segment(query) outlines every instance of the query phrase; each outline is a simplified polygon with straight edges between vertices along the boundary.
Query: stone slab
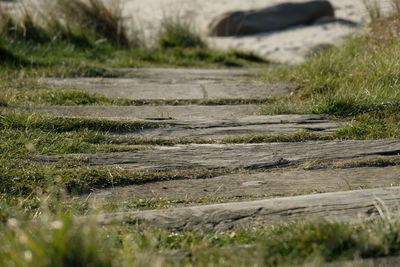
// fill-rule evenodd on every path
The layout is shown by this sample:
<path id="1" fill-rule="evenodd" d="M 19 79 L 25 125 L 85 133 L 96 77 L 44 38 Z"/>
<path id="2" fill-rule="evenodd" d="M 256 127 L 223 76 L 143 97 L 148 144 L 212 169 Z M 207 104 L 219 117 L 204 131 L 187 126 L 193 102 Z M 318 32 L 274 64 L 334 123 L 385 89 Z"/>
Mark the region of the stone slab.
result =
<path id="1" fill-rule="evenodd" d="M 343 127 L 345 123 L 337 120 L 333 121 L 328 120 L 328 117 L 323 115 L 285 115 L 267 116 L 247 115 L 257 112 L 259 106 L 253 105 L 223 106 L 201 106 L 193 105 L 191 106 L 143 106 L 121 107 L 99 107 L 93 106 L 71 107 L 45 107 L 21 108 L 25 111 L 46 113 L 59 116 L 97 118 L 116 120 L 143 120 L 167 124 L 167 127 L 148 129 L 134 132 L 124 133 L 134 136 L 150 138 L 161 138 L 165 139 L 180 138 L 197 138 L 220 139 L 230 137 L 237 137 L 261 135 L 283 135 L 292 134 L 301 131 L 305 131 L 321 133 L 331 133 Z"/>
<path id="2" fill-rule="evenodd" d="M 28 112 L 37 112 L 61 116 L 73 117 L 96 118 L 114 120 L 142 120 L 167 124 L 167 127 L 148 129 L 123 134 L 139 137 L 171 139 L 176 138 L 194 138 L 221 139 L 229 137 L 238 137 L 262 135 L 283 135 L 292 134 L 301 131 L 306 131 L 320 133 L 332 133 L 344 126 L 345 122 L 336 120 L 330 121 L 326 115 L 287 115 L 265 116 L 250 115 L 258 112 L 260 106 L 254 105 L 201 106 L 193 105 L 187 106 L 140 106 L 118 107 L 107 106 L 103 107 L 91 106 L 66 107 L 64 106 L 42 107 L 18 108 Z"/>
<path id="3" fill-rule="evenodd" d="M 127 78 L 132 78 L 157 81 L 163 80 L 169 83 L 174 82 L 182 82 L 196 80 L 234 80 L 232 79 L 240 80 L 244 80 L 247 78 L 257 78 L 259 70 L 255 69 L 199 69 L 177 68 L 139 68 L 135 69 L 129 68 L 114 68 L 109 70 L 114 70 L 122 73 L 122 77 Z"/>
<path id="4" fill-rule="evenodd" d="M 203 106 L 199 105 L 173 106 L 164 105 L 160 106 L 146 105 L 142 106 L 47 106 L 22 108 L 24 111 L 46 113 L 59 116 L 77 117 L 98 118 L 117 120 L 171 120 L 186 121 L 195 120 L 199 121 L 206 120 L 226 120 L 239 118 L 252 115 L 257 115 L 262 106 L 256 105 L 211 105 Z M 275 117 L 279 120 L 281 118 Z"/>
<path id="5" fill-rule="evenodd" d="M 396 186 L 400 186 L 400 166 L 391 166 L 393 167 L 375 168 L 327 169 L 315 170 L 282 170 L 252 174 L 247 173 L 226 175 L 213 178 L 203 179 L 191 179 L 162 181 L 158 182 L 105 189 L 93 191 L 90 195 L 90 199 L 98 201 L 132 201 L 142 199 L 164 199 L 168 200 L 179 199 L 196 199 L 220 197 L 224 198 L 245 197 L 273 197 L 293 195 L 300 195 L 309 193 L 328 192 Z"/>
<path id="6" fill-rule="evenodd" d="M 261 169 L 295 165 L 311 161 L 333 161 L 357 159 L 364 159 L 382 157 L 390 157 L 400 155 L 400 142 L 396 139 L 391 140 L 375 140 L 359 141 L 355 140 L 343 141 L 313 141 L 294 143 L 237 144 L 211 145 L 182 145 L 167 147 L 158 147 L 158 149 L 130 152 L 110 153 L 88 154 L 79 154 L 79 156 L 86 159 L 88 164 L 94 166 L 111 166 L 144 171 L 161 171 L 183 169 L 235 169 L 239 168 L 252 169 Z M 56 155 L 54 156 L 41 156 L 34 159 L 45 162 L 53 162 L 72 155 Z"/>
<path id="7" fill-rule="evenodd" d="M 163 210 L 138 211 L 108 214 L 101 215 L 97 217 L 99 224 L 105 225 L 115 222 L 127 221 L 175 230 L 196 231 L 224 231 L 237 228 L 263 227 L 267 225 L 297 221 L 312 221 L 319 220 L 354 223 L 372 219 L 376 219 L 380 217 L 377 207 L 382 207 L 382 203 L 390 210 L 397 208 L 400 200 L 400 187 L 392 188 L 348 191 L 279 198 L 253 201 L 206 205 Z"/>
<path id="8" fill-rule="evenodd" d="M 277 96 L 290 94 L 295 87 L 294 85 L 286 83 L 276 84 L 266 84 L 262 82 L 233 81 L 223 80 L 223 81 L 208 79 L 205 76 L 202 80 L 177 81 L 172 78 L 168 81 L 160 79 L 149 80 L 138 78 L 47 78 L 39 79 L 44 85 L 53 88 L 70 88 L 82 90 L 107 96 L 107 97 L 120 98 L 139 100 L 172 100 L 205 99 L 243 99 L 266 98 Z"/>
<path id="9" fill-rule="evenodd" d="M 272 116 L 249 116 L 237 119 L 226 120 L 182 121 L 166 121 L 169 125 L 169 127 L 156 128 L 152 129 L 144 129 L 129 135 L 151 138 L 163 138 L 167 139 L 180 138 L 194 138 L 221 139 L 231 137 L 260 136 L 285 135 L 293 134 L 302 131 L 326 134 L 335 132 L 345 124 L 339 121 L 331 121 L 321 118 L 314 119 L 307 116 L 288 116 L 283 114 L 281 122 Z"/>

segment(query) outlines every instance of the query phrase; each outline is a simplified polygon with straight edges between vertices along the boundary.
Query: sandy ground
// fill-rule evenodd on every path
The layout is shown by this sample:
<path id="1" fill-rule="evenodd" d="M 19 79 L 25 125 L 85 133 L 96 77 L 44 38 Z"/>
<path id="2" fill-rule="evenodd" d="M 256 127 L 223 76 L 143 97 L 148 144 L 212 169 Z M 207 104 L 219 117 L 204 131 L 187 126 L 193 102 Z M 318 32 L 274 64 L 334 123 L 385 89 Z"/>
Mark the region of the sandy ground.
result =
<path id="1" fill-rule="evenodd" d="M 303 61 L 315 47 L 328 44 L 339 44 L 348 35 L 361 30 L 365 24 L 367 12 L 362 0 L 331 0 L 338 18 L 348 19 L 360 24 L 360 27 L 352 27 L 337 23 L 332 23 L 324 25 L 292 28 L 288 30 L 273 33 L 253 35 L 244 37 L 240 37 L 206 38 L 211 47 L 219 49 L 234 49 L 254 52 L 263 57 L 276 61 L 287 63 L 298 63 Z M 137 28 L 142 30 L 143 35 L 146 36 L 147 41 L 151 43 L 154 39 L 161 23 L 164 18 L 177 17 L 183 18 L 189 20 L 200 33 L 205 34 L 208 25 L 214 17 L 229 11 L 261 8 L 284 2 L 301 2 L 301 0 L 212 0 L 125 0 L 123 9 L 124 15 L 128 21 L 133 21 Z M 384 6 L 389 6 L 386 0 L 381 0 L 380 3 Z"/>
<path id="2" fill-rule="evenodd" d="M 210 22 L 216 17 L 226 12 L 233 11 L 263 8 L 285 2 L 303 2 L 307 0 L 103 0 L 118 8 L 116 2 L 120 1 L 119 5 L 125 19 L 127 28 L 133 32 L 139 33 L 141 38 L 150 46 L 154 45 L 161 24 L 165 18 L 179 18 L 190 22 L 196 31 L 203 35 L 211 48 L 226 50 L 232 49 L 253 52 L 265 58 L 282 63 L 299 63 L 303 61 L 318 47 L 322 45 L 340 44 L 348 35 L 363 31 L 368 15 L 363 0 L 330 0 L 335 9 L 336 17 L 349 20 L 358 23 L 358 28 L 339 23 L 332 23 L 315 26 L 300 26 L 283 31 L 239 37 L 207 37 L 205 33 Z M 390 0 L 377 0 L 382 7 L 390 10 Z M 18 0 L 26 4 L 31 4 L 35 2 L 42 2 L 45 0 Z M 2 5 L 7 5 L 7 2 L 2 2 Z"/>

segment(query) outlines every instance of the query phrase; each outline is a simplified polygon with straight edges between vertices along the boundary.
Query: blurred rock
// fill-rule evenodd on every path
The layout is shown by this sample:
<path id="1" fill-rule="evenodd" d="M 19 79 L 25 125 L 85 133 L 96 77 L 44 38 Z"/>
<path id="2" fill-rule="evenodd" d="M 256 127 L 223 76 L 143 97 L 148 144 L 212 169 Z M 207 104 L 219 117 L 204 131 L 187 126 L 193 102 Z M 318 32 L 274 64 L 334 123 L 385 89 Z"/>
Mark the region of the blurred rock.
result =
<path id="1" fill-rule="evenodd" d="M 358 23 L 355 22 L 350 20 L 339 18 L 338 18 L 331 16 L 325 16 L 320 18 L 319 18 L 313 22 L 313 25 L 321 25 L 329 23 L 340 23 L 348 26 L 352 26 L 356 27 L 359 26 Z"/>
<path id="2" fill-rule="evenodd" d="M 213 36 L 230 36 L 245 35 L 282 30 L 294 26 L 307 24 L 310 25 L 319 19 L 325 17 L 334 17 L 334 9 L 329 1 L 309 1 L 311 2 L 297 3 L 285 3 L 270 7 L 258 10 L 242 11 L 238 11 L 226 13 L 216 18 L 209 24 L 208 31 L 208 35 Z"/>

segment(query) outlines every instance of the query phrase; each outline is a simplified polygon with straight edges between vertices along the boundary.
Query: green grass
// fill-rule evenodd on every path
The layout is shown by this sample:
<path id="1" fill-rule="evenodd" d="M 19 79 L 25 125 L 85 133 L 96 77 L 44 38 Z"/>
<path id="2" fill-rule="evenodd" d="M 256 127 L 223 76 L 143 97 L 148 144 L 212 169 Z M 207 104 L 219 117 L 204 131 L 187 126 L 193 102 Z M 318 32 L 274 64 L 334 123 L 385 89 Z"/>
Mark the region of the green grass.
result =
<path id="1" fill-rule="evenodd" d="M 300 131 L 295 133 L 286 135 L 264 135 L 266 136 L 258 135 L 251 135 L 240 137 L 231 137 L 219 139 L 195 138 L 177 138 L 173 139 L 155 138 L 131 137 L 127 136 L 127 137 L 106 136 L 105 140 L 111 144 L 134 145 L 154 145 L 169 146 L 181 144 L 241 144 L 264 143 L 289 142 L 296 142 L 328 140 L 334 140 L 340 139 L 334 135 L 324 134 L 318 134 L 302 131 Z"/>
<path id="2" fill-rule="evenodd" d="M 71 77 L 79 76 L 98 77 L 104 77 L 116 75 L 106 69 L 124 67 L 128 68 L 147 67 L 191 67 L 204 68 L 247 67 L 268 66 L 268 62 L 252 54 L 241 53 L 232 51 L 228 52 L 215 51 L 205 48 L 170 48 L 166 49 L 146 48 L 119 48 L 106 43 L 97 44 L 91 47 L 81 47 L 66 41 L 56 41 L 40 44 L 30 41 L 21 41 L 17 40 L 12 42 L 3 42 L 3 47 L 11 54 L 18 55 L 18 59 L 12 60 L 11 59 L 0 65 L 0 70 L 4 78 L 9 77 L 14 80 L 18 78 L 22 75 L 31 77 L 40 76 Z"/>
<path id="3" fill-rule="evenodd" d="M 363 114 L 357 115 L 352 118 L 354 121 L 351 125 L 339 130 L 336 134 L 339 138 L 344 139 L 375 139 L 396 138 L 400 137 L 400 108 L 386 108 L 382 111 L 368 112 Z"/>
<path id="4" fill-rule="evenodd" d="M 43 192 L 50 192 L 54 186 L 73 194 L 89 193 L 94 189 L 109 188 L 115 186 L 121 186 L 167 180 L 209 178 L 225 174 L 235 172 L 226 170 L 209 170 L 205 169 L 157 172 L 151 172 L 126 170 L 109 167 L 91 167 L 87 165 L 84 158 L 66 159 L 56 163 L 48 164 L 36 163 L 32 160 L 14 159 L 5 158 L 7 159 L 0 159 L 1 164 L 0 167 L 1 172 L 0 189 L 1 193 L 13 196 L 24 196 L 35 195 L 35 190 L 39 189 Z"/>
<path id="5" fill-rule="evenodd" d="M 161 25 L 159 30 L 158 39 L 159 46 L 162 48 L 204 48 L 207 46 L 205 42 L 198 33 L 195 32 L 192 25 L 187 21 L 177 18 L 165 18 L 161 21 Z"/>
<path id="6" fill-rule="evenodd" d="M 120 98 L 113 98 L 104 96 L 99 94 L 91 93 L 82 90 L 68 89 L 44 89 L 38 84 L 34 86 L 30 85 L 25 86 L 23 85 L 13 88 L 9 88 L 5 89 L 0 92 L 0 106 L 50 106 L 54 105 L 61 106 L 81 106 L 85 105 L 102 106 L 108 105 L 119 106 L 162 105 L 230 105 L 253 104 L 269 104 L 274 102 L 274 99 L 268 98 L 229 99 L 220 98 L 214 99 L 188 99 L 166 100 L 139 100 Z"/>
<path id="7" fill-rule="evenodd" d="M 377 158 L 357 160 L 346 160 L 334 162 L 328 162 L 318 161 L 306 162 L 297 167 L 306 170 L 320 169 L 327 168 L 348 168 L 371 167 L 377 167 L 400 166 L 400 157 L 388 157 L 386 158 Z"/>
<path id="8" fill-rule="evenodd" d="M 0 111 L 0 130 L 22 130 L 26 131 L 35 130 L 48 131 L 58 133 L 76 131 L 82 131 L 86 130 L 89 131 L 112 132 L 131 132 L 148 128 L 155 128 L 162 127 L 162 125 L 154 123 L 138 121 L 116 121 L 96 119 L 71 118 L 59 117 L 53 117 L 32 113 L 32 114 L 10 111 L 4 110 L 6 111 Z"/>
<path id="9" fill-rule="evenodd" d="M 93 223 L 79 225 L 74 223 L 70 217 L 65 216 L 63 219 L 51 222 L 46 222 L 40 225 L 30 226 L 22 226 L 15 220 L 10 221 L 7 226 L 3 226 L 0 232 L 0 237 L 11 246 L 0 245 L 0 266 L 105 266 L 112 266 L 111 255 L 111 251 L 107 251 L 111 244 L 100 237 Z"/>
<path id="10" fill-rule="evenodd" d="M 7 77 L 13 81 L 20 77 L 57 76 L 55 77 L 96 76 L 100 77 L 116 75 L 107 69 L 114 67 L 192 67 L 211 68 L 253 66 L 266 66 L 268 62 L 250 53 L 214 51 L 203 45 L 195 45 L 197 35 L 193 34 L 186 24 L 178 23 L 164 24 L 165 29 L 159 33 L 161 39 L 174 39 L 175 44 L 163 45 L 158 48 L 150 48 L 135 36 L 129 36 L 125 28 L 118 4 L 109 7 L 100 0 L 83 1 L 79 0 L 68 1 L 64 0 L 58 0 L 46 6 L 49 10 L 35 5 L 35 10 L 47 15 L 43 22 L 38 22 L 26 7 L 21 8 L 23 15 L 19 18 L 0 6 L 0 61 L 0 76 L 4 81 Z M 1 81 L 0 86 L 5 82 Z"/>
<path id="11" fill-rule="evenodd" d="M 49 106 L 53 105 L 62 106 L 91 105 L 112 105 L 125 106 L 134 104 L 134 100 L 110 98 L 97 94 L 89 93 L 81 90 L 67 89 L 34 89 L 15 88 L 11 89 L 5 89 L 2 94 L 4 99 L 9 105 L 16 106 L 31 106 L 44 105 Z"/>
<path id="12" fill-rule="evenodd" d="M 80 153 L 114 152 L 153 149 L 152 145 L 170 145 L 196 143 L 252 143 L 275 142 L 296 142 L 310 140 L 331 140 L 336 137 L 329 135 L 320 135 L 312 133 L 301 132 L 286 136 L 253 136 L 237 138 L 229 138 L 221 140 L 191 139 L 148 139 L 129 137 L 116 137 L 106 134 L 111 131 L 131 131 L 151 127 L 157 127 L 161 125 L 138 122 L 122 122 L 86 119 L 58 118 L 34 114 L 6 111 L 1 111 L 0 116 L 0 186 L 2 193 L 11 196 L 35 196 L 37 188 L 42 192 L 50 192 L 54 186 L 73 194 L 82 193 L 88 193 L 94 189 L 105 188 L 174 179 L 186 179 L 209 178 L 228 173 L 236 172 L 241 170 L 195 170 L 160 172 L 142 172 L 102 167 L 92 167 L 88 166 L 84 156 L 79 156 Z M 50 164 L 35 163 L 35 158 L 42 155 L 69 154 L 79 154 L 73 158 L 66 159 Z M 372 162 L 358 162 L 336 167 L 377 166 L 387 166 L 398 165 L 398 159 L 389 159 Z M 318 167 L 324 167 L 322 162 Z"/>
<path id="13" fill-rule="evenodd" d="M 162 266 L 279 266 L 286 265 L 319 264 L 327 262 L 397 255 L 400 249 L 398 237 L 400 230 L 399 222 L 395 219 L 386 219 L 382 221 L 355 225 L 336 223 L 289 223 L 257 230 L 243 230 L 214 233 L 187 232 L 173 233 L 168 231 L 127 226 L 116 229 L 104 228 L 96 228 L 93 222 L 74 223 L 68 216 L 42 218 L 40 224 L 24 224 L 14 219 L 0 229 L 0 236 L 4 242 L 0 243 L 0 257 L 5 266 L 69 266 L 72 264 L 82 266 L 145 266 L 158 264 Z"/>
<path id="14" fill-rule="evenodd" d="M 41 155 L 127 151 L 155 148 L 151 145 L 170 145 L 194 143 L 250 143 L 358 139 L 400 138 L 400 44 L 397 18 L 384 19 L 377 13 L 368 36 L 353 36 L 340 47 L 326 50 L 317 54 L 304 64 L 296 66 L 272 66 L 266 71 L 270 81 L 290 81 L 298 84 L 299 88 L 293 95 L 274 99 L 155 101 L 151 102 L 109 98 L 77 90 L 65 89 L 49 90 L 28 79 L 45 76 L 68 77 L 83 76 L 114 77 L 121 74 L 108 69 L 123 67 L 188 67 L 211 68 L 234 67 L 266 67 L 269 63 L 250 53 L 211 51 L 186 24 L 173 24 L 160 35 L 160 48 L 146 48 L 133 36 L 118 35 L 119 13 L 111 13 L 95 0 L 88 1 L 89 8 L 76 0 L 64 3 L 62 7 L 69 18 L 79 18 L 74 25 L 65 25 L 51 19 L 50 28 L 40 28 L 28 13 L 24 18 L 23 27 L 17 27 L 10 17 L 0 12 L 2 39 L 0 43 L 0 106 L 69 105 L 219 104 L 239 104 L 250 103 L 269 104 L 263 114 L 312 113 L 325 113 L 348 120 L 352 124 L 330 135 L 301 132 L 286 136 L 251 136 L 219 140 L 189 139 L 168 140 L 109 136 L 109 132 L 130 132 L 146 128 L 163 127 L 159 124 L 140 122 L 121 122 L 87 119 L 59 118 L 4 110 L 0 111 L 0 260 L 0 266 L 188 266 L 266 266 L 313 264 L 358 258 L 382 257 L 400 254 L 400 226 L 397 214 L 391 214 L 380 221 L 354 225 L 320 222 L 281 224 L 257 230 L 243 229 L 221 233 L 172 232 L 133 225 L 120 225 L 112 227 L 97 227 L 94 222 L 73 223 L 72 215 L 103 212 L 90 206 L 88 202 L 79 203 L 70 201 L 70 197 L 97 189 L 175 179 L 209 178 L 229 173 L 225 170 L 195 170 L 160 172 L 142 172 L 103 167 L 89 167 L 84 157 L 68 158 L 55 163 L 44 164 L 33 159 Z M 323 168 L 381 167 L 399 165 L 399 157 L 327 163 L 321 162 L 306 163 L 299 167 L 304 169 Z M 106 210 L 164 208 L 168 206 L 194 204 L 188 200 L 176 200 L 171 203 L 154 200 L 140 200 L 136 202 L 105 206 Z M 220 201 L 217 198 L 193 201 L 198 204 Z M 35 222 L 26 221 L 35 218 Z"/>
<path id="15" fill-rule="evenodd" d="M 146 199 L 142 199 L 122 202 L 100 201 L 95 202 L 97 206 L 101 206 L 101 210 L 106 213 L 125 212 L 131 210 L 152 210 L 167 209 L 181 207 L 186 206 L 203 205 L 210 204 L 231 202 L 244 200 L 257 199 L 252 196 L 241 196 L 239 197 L 210 197 L 200 198 L 192 199 L 194 198 L 177 199 L 179 198 L 171 199 L 156 198 Z"/>
<path id="16" fill-rule="evenodd" d="M 124 146 L 114 145 L 107 141 L 106 134 L 110 132 L 130 132 L 149 128 L 160 127 L 161 125 L 153 123 L 141 122 L 124 122 L 90 119 L 62 118 L 8 111 L 0 111 L 0 158 L 25 158 L 29 156 L 44 154 L 94 153 L 99 152 L 131 151 L 145 148 L 142 146 Z"/>
<path id="17" fill-rule="evenodd" d="M 28 64 L 28 62 L 24 60 L 20 57 L 11 52 L 7 49 L 3 47 L 1 43 L 0 44 L 0 59 L 2 63 L 2 64 L 6 64 L 12 66 L 23 66 Z"/>
<path id="18" fill-rule="evenodd" d="M 398 51 L 400 46 L 398 40 L 387 43 L 377 44 L 366 36 L 352 37 L 344 43 L 342 47 L 333 48 L 321 53 L 302 65 L 280 69 L 282 76 L 299 84 L 301 89 L 297 90 L 296 95 L 292 100 L 306 102 L 302 104 L 311 112 L 318 113 L 327 113 L 340 116 L 350 116 L 384 109 L 388 106 L 397 106 L 399 102 L 399 83 L 397 77 L 399 73 L 398 60 L 400 56 Z"/>
<path id="19" fill-rule="evenodd" d="M 393 8 L 393 16 L 385 17 L 371 5 L 369 9 L 372 21 L 368 32 L 361 35 L 355 35 L 349 38 L 340 46 L 327 49 L 318 53 L 302 64 L 294 66 L 285 66 L 272 68 L 266 73 L 267 81 L 290 81 L 300 85 L 293 95 L 279 99 L 268 109 L 263 114 L 311 113 L 326 114 L 347 118 L 355 122 L 353 126 L 339 132 L 338 135 L 347 138 L 371 139 L 378 138 L 400 138 L 400 126 L 398 121 L 400 102 L 400 53 L 400 35 L 397 29 L 400 24 L 398 13 L 400 9 Z M 393 0 L 393 6 L 399 6 L 399 1 Z"/>
<path id="20" fill-rule="evenodd" d="M 61 133 L 56 133 L 49 131 L 44 132 L 39 130 L 0 130 L 0 138 L 1 142 L 0 147 L 0 158 L 13 158 L 11 157 L 25 158 L 29 156 L 46 155 L 80 153 L 92 153 L 123 152 L 148 149 L 152 148 L 141 145 L 119 145 L 109 144 L 103 134 L 97 132 L 84 130 L 80 131 L 65 132 Z"/>
<path id="21" fill-rule="evenodd" d="M 9 103 L 5 96 L 0 95 L 0 107 L 5 107 L 9 105 Z"/>

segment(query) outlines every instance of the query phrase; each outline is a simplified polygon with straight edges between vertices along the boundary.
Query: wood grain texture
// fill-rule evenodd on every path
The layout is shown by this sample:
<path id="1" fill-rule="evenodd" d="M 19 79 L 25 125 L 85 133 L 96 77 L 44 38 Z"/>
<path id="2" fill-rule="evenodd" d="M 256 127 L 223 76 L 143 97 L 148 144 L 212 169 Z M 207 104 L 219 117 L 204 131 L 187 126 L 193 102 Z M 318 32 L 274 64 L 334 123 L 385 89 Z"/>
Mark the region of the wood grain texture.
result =
<path id="1" fill-rule="evenodd" d="M 100 215 L 98 219 L 100 224 L 109 224 L 113 222 L 128 221 L 132 223 L 143 223 L 172 230 L 201 231 L 224 231 L 237 228 L 259 227 L 283 222 L 325 220 L 339 222 L 358 222 L 379 217 L 378 208 L 380 202 L 385 204 L 386 208 L 391 209 L 398 207 L 400 199 L 400 187 L 385 189 L 358 190 L 354 191 L 328 193 L 253 201 L 218 204 L 180 208 L 168 210 L 157 210 L 119 213 Z"/>
<path id="2" fill-rule="evenodd" d="M 82 106 L 78 107 L 58 106 L 18 108 L 27 112 L 36 112 L 65 117 L 93 118 L 123 121 L 127 120 L 132 121 L 144 121 L 155 122 L 167 125 L 166 127 L 155 128 L 126 133 L 122 133 L 138 137 L 171 139 L 176 138 L 198 138 L 221 139 L 229 137 L 238 137 L 262 135 L 286 135 L 295 133 L 301 131 L 305 131 L 326 134 L 332 133 L 343 127 L 346 123 L 338 120 L 330 121 L 326 115 L 289 115 L 261 116 L 255 115 L 261 107 L 256 105 L 202 106 L 193 105 L 191 106 L 149 106 L 113 107 Z"/>
<path id="3" fill-rule="evenodd" d="M 296 165 L 310 161 L 333 161 L 396 156 L 400 154 L 400 142 L 396 139 L 391 140 L 345 141 L 314 141 L 291 143 L 242 144 L 214 145 L 181 145 L 169 147 L 155 147 L 158 149 L 139 151 L 114 153 L 80 154 L 76 155 L 85 159 L 89 165 L 96 166 L 112 166 L 136 170 L 157 171 L 184 169 L 235 169 L 239 168 L 250 169 L 264 169 L 292 165 Z M 41 156 L 34 159 L 45 162 L 54 162 L 71 155 L 56 155 L 54 156 Z"/>
<path id="4" fill-rule="evenodd" d="M 88 196 L 82 196 L 82 199 L 91 199 L 95 201 L 111 201 L 115 202 L 126 201 L 136 201 L 140 199 L 148 200 L 157 199 L 171 200 L 178 199 L 186 199 L 190 200 L 220 197 L 220 198 L 251 197 L 261 198 L 266 197 L 276 197 L 292 195 L 300 195 L 321 192 L 330 192 L 361 189 L 400 186 L 400 166 L 392 166 L 390 167 L 376 168 L 370 167 L 342 169 L 335 169 L 331 168 L 316 170 L 290 170 L 284 169 L 252 174 L 246 173 L 224 175 L 219 177 L 202 179 L 184 179 L 163 181 L 97 190 L 93 192 Z"/>

